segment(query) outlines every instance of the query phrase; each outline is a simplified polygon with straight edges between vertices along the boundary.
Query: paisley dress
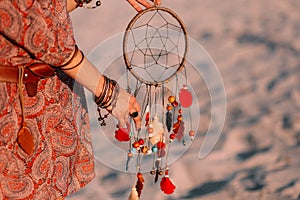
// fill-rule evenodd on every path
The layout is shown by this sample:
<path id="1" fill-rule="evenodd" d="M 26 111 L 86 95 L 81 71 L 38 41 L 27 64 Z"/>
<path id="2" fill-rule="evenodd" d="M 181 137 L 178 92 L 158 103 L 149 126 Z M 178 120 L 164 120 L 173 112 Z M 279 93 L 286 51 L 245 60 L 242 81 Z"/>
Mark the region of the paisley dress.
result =
<path id="1" fill-rule="evenodd" d="M 18 87 L 16 83 L 0 82 L 0 199 L 53 199 L 64 197 L 77 191 L 93 179 L 94 175 L 94 164 L 88 115 L 82 87 L 77 85 L 75 89 L 74 80 L 58 70 L 57 75 L 39 81 L 37 93 L 34 97 L 29 97 L 25 89 L 23 90 L 24 100 L 25 122 L 34 138 L 34 153 L 30 156 L 23 151 L 16 142 L 22 119 L 22 114 Z M 65 62 L 70 56 L 75 47 L 75 41 L 73 35 L 71 22 L 66 9 L 66 0 L 0 0 L 0 65 L 10 67 L 26 66 L 38 62 L 44 62 L 54 66 L 58 66 Z"/>

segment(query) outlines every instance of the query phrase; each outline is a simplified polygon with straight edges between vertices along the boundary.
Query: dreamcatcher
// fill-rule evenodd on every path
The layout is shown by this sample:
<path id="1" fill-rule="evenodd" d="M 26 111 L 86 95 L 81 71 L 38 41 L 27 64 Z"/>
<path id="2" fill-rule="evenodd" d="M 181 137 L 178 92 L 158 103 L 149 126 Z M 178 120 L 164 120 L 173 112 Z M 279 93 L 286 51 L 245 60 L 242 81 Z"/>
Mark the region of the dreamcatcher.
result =
<path id="1" fill-rule="evenodd" d="M 126 169 L 128 171 L 130 161 L 135 160 L 136 178 L 136 182 L 133 187 L 129 199 L 139 199 L 144 183 L 141 163 L 144 157 L 153 157 L 153 167 L 149 172 L 154 176 L 154 182 L 160 181 L 161 190 L 166 194 L 172 194 L 176 187 L 169 177 L 168 155 L 173 141 L 179 142 L 185 145 L 187 132 L 190 138 L 194 138 L 195 133 L 192 129 L 192 125 L 190 107 L 193 101 L 192 94 L 188 88 L 186 71 L 185 66 L 185 59 L 187 52 L 187 34 L 186 29 L 182 21 L 174 12 L 169 9 L 161 7 L 154 7 L 145 10 L 139 13 L 132 19 L 127 27 L 123 40 L 123 53 L 124 59 L 127 69 L 127 90 L 135 96 L 141 104 L 142 129 L 136 130 L 132 122 L 128 129 L 120 128 L 115 131 L 115 138 L 120 142 L 128 142 Z"/>

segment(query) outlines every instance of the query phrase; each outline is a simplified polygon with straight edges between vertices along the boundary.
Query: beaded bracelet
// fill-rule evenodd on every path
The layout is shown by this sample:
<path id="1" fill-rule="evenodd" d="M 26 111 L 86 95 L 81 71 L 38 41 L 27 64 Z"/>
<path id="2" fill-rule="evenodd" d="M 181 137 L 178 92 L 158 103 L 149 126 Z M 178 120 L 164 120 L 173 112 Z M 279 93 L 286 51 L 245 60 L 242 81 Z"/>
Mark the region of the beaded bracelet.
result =
<path id="1" fill-rule="evenodd" d="M 95 4 L 95 6 L 87 6 L 84 4 L 88 4 L 92 2 L 92 0 L 75 0 L 76 4 L 76 7 L 81 7 L 89 9 L 93 9 L 99 7 L 101 4 L 100 0 L 97 0 Z"/>

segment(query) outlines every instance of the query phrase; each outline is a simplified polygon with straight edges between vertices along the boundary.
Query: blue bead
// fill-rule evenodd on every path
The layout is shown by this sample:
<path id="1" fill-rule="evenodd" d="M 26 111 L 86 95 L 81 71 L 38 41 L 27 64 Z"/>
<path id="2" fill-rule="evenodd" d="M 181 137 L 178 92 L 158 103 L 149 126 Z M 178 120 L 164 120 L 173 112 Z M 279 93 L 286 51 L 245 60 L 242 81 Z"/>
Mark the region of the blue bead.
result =
<path id="1" fill-rule="evenodd" d="M 130 151 L 133 153 L 136 153 L 136 151 L 137 153 L 136 148 L 132 148 Z"/>
<path id="2" fill-rule="evenodd" d="M 158 150 L 159 149 L 155 146 L 152 147 L 152 152 L 157 152 Z"/>

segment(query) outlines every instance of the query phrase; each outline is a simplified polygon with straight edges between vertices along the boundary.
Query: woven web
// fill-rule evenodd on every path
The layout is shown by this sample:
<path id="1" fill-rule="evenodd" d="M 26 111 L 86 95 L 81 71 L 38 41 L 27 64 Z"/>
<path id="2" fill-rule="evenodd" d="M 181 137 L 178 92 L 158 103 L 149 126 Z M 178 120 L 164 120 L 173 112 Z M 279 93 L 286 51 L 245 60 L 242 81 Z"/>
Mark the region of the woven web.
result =
<path id="1" fill-rule="evenodd" d="M 129 64 L 130 71 L 140 80 L 148 84 L 155 84 L 164 82 L 168 80 L 177 73 L 177 72 L 182 66 L 186 51 L 186 35 L 183 26 L 177 18 L 169 12 L 165 10 L 156 9 L 145 13 L 135 20 L 131 27 L 127 32 L 126 55 Z"/>

